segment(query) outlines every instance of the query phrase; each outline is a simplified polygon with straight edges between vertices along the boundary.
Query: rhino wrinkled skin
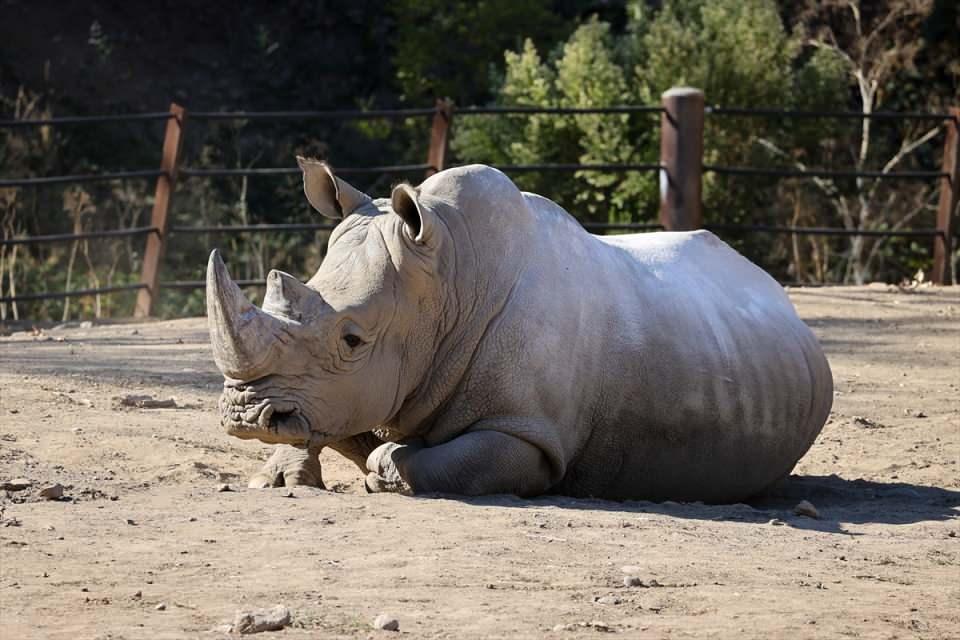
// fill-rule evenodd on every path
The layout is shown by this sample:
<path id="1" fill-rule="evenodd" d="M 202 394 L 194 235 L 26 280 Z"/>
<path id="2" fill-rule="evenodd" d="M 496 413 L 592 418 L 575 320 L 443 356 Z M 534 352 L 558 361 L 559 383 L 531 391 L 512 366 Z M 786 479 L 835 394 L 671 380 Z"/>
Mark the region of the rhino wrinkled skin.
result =
<path id="1" fill-rule="evenodd" d="M 759 493 L 787 475 L 821 430 L 832 404 L 832 373 L 817 341 L 776 281 L 706 230 L 598 237 L 587 233 L 569 214 L 547 198 L 520 191 L 502 172 L 478 164 L 438 172 L 417 187 L 398 185 L 389 200 L 373 200 L 341 180 L 323 163 L 299 157 L 307 199 L 320 214 L 342 220 L 332 233 L 323 265 L 307 283 L 279 271 L 270 272 L 262 310 L 248 302 L 214 250 L 208 266 L 207 304 L 214 359 L 225 377 L 220 417 L 229 434 L 280 445 L 250 486 L 322 484 L 317 456 L 322 446 L 337 449 L 367 472 L 367 489 L 425 493 L 538 495 L 546 492 L 613 499 L 737 501 Z"/>

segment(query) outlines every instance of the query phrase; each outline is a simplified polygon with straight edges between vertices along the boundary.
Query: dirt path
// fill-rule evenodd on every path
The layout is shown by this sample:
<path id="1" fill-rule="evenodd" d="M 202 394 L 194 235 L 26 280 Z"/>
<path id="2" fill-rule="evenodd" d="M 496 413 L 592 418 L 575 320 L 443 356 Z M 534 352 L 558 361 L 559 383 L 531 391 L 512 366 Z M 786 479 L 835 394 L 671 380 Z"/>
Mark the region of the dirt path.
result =
<path id="1" fill-rule="evenodd" d="M 394 637 L 369 626 L 376 615 L 388 611 L 400 621 L 400 637 L 459 638 L 584 637 L 616 632 L 626 637 L 948 638 L 960 631 L 960 288 L 903 292 L 871 287 L 793 290 L 790 296 L 824 343 L 834 370 L 837 392 L 832 419 L 780 497 L 751 505 L 716 506 L 498 497 L 464 500 L 364 494 L 356 468 L 333 454 L 323 456 L 325 478 L 331 490 L 243 490 L 268 448 L 229 438 L 218 427 L 215 409 L 221 379 L 211 364 L 203 319 L 62 329 L 0 337 L 0 482 L 23 477 L 33 484 L 23 491 L 0 491 L 0 638 L 211 638 L 210 629 L 232 620 L 236 609 L 284 604 L 292 611 L 292 624 L 272 637 Z M 178 408 L 119 407 L 112 398 L 133 395 L 175 398 Z M 793 505 L 807 498 L 822 512 L 819 520 L 793 515 Z M 65 486 L 66 500 L 44 501 L 39 491 L 54 482 Z M 643 585 L 624 587 L 624 566 Z M 221 482 L 238 490 L 218 493 Z"/>

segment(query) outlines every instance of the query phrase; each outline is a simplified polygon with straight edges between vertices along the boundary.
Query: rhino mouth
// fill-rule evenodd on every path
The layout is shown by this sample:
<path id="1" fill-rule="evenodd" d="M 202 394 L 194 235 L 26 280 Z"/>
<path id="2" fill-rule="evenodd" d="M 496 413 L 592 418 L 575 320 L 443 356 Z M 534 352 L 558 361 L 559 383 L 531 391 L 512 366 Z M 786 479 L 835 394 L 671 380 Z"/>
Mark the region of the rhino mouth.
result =
<path id="1" fill-rule="evenodd" d="M 226 393 L 221 397 L 220 408 L 222 425 L 230 435 L 243 439 L 257 439 L 270 444 L 287 444 L 305 446 L 311 441 L 311 433 L 310 424 L 297 405 L 288 401 L 277 399 L 266 399 L 254 402 L 234 402 Z"/>

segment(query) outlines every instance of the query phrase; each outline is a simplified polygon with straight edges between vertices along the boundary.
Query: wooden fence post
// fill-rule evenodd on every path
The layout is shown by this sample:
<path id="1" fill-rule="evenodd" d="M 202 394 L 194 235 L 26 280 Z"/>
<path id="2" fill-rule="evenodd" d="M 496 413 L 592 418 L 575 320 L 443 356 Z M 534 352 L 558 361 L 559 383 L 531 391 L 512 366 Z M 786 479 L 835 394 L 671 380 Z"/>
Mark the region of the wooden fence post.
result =
<path id="1" fill-rule="evenodd" d="M 433 118 L 427 162 L 429 167 L 426 171 L 427 178 L 446 167 L 446 158 L 449 145 L 449 134 L 453 117 L 453 102 L 448 99 L 436 99 L 436 111 Z"/>
<path id="2" fill-rule="evenodd" d="M 702 225 L 702 173 L 704 110 L 705 100 L 703 92 L 698 89 L 686 87 L 674 87 L 662 94 L 662 104 L 664 111 L 661 116 L 660 187 L 660 222 L 666 230 L 679 231 L 699 229 Z"/>
<path id="3" fill-rule="evenodd" d="M 953 224 L 960 196 L 960 142 L 958 138 L 958 122 L 960 122 L 960 108 L 955 107 L 950 109 L 952 119 L 948 121 L 942 161 L 942 172 L 946 174 L 941 180 L 936 227 L 942 234 L 934 239 L 934 254 L 932 276 L 933 284 L 948 285 L 952 282 L 951 264 L 953 243 L 952 238 Z"/>
<path id="4" fill-rule="evenodd" d="M 151 316 L 159 295 L 159 272 L 169 225 L 168 213 L 177 175 L 178 164 L 186 113 L 185 109 L 176 103 L 172 103 L 169 110 L 173 117 L 167 120 L 163 145 L 160 169 L 163 173 L 157 178 L 154 202 L 151 219 L 151 226 L 159 231 L 148 235 L 142 269 L 141 283 L 147 286 L 139 290 L 133 317 L 142 318 Z"/>

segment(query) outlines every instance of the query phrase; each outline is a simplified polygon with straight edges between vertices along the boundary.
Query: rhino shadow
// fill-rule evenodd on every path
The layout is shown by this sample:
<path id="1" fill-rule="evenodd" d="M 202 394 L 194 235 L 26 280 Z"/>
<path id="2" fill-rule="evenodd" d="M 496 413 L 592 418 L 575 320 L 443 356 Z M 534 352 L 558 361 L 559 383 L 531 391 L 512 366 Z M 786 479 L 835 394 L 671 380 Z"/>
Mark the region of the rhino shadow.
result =
<path id="1" fill-rule="evenodd" d="M 626 514 L 657 514 L 680 518 L 709 521 L 740 521 L 766 525 L 773 520 L 780 520 L 783 525 L 795 528 L 850 535 L 862 535 L 844 530 L 844 524 L 883 524 L 902 525 L 928 521 L 946 521 L 960 518 L 960 491 L 937 487 L 895 482 L 887 483 L 860 479 L 848 480 L 835 475 L 823 476 L 791 476 L 780 485 L 762 496 L 738 504 L 718 504 L 635 501 L 617 502 L 588 498 L 574 498 L 557 495 L 526 499 L 505 495 L 470 497 L 443 495 L 442 497 L 478 506 L 498 506 L 512 508 L 536 508 L 553 507 L 563 509 L 614 512 Z M 821 518 L 817 519 L 794 515 L 793 508 L 802 500 L 810 501 L 818 510 Z"/>

